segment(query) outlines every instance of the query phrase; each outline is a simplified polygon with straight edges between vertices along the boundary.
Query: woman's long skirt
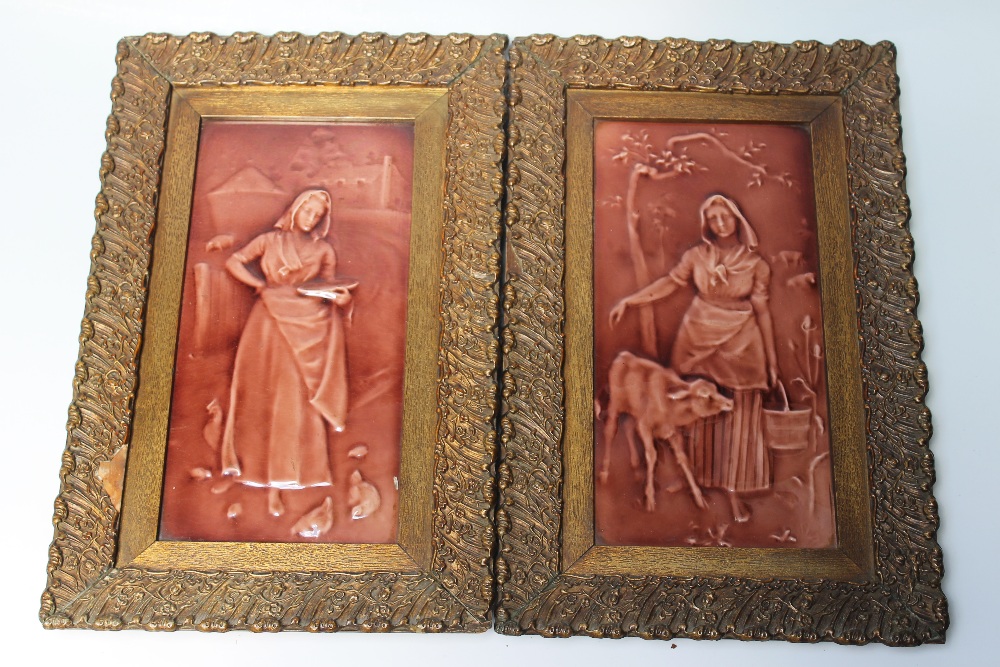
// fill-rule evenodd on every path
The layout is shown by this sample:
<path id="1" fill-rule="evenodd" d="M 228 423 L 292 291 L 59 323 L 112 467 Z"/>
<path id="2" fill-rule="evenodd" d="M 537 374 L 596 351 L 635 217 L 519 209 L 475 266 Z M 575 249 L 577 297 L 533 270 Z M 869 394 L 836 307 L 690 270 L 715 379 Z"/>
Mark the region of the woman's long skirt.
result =
<path id="1" fill-rule="evenodd" d="M 739 492 L 748 492 L 768 489 L 771 485 L 771 464 L 763 436 L 762 425 L 763 391 L 754 389 L 735 390 L 733 396 L 734 406 L 732 411 L 698 421 L 690 427 L 688 437 L 689 457 L 695 477 L 701 487 L 718 488 Z"/>

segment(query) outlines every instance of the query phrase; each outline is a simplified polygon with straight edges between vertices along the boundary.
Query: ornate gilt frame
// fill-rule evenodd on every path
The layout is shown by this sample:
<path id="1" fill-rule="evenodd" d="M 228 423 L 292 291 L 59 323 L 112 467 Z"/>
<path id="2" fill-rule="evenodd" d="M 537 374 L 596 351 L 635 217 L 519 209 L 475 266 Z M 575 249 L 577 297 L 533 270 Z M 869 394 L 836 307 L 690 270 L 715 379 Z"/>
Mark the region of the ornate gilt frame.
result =
<path id="1" fill-rule="evenodd" d="M 508 196 L 505 230 L 506 268 L 503 300 L 501 442 L 498 466 L 499 483 L 496 628 L 507 634 L 773 639 L 902 645 L 944 641 L 948 619 L 934 497 L 930 418 L 923 399 L 927 388 L 912 262 L 893 46 L 888 43 L 785 44 L 708 41 L 542 37 L 517 38 L 511 47 Z M 806 123 L 812 129 L 824 302 L 830 371 L 839 549 L 792 552 L 769 549 L 595 547 L 593 535 L 593 422 L 587 361 L 592 353 L 591 293 L 592 231 L 592 142 L 594 118 L 736 120 Z"/>
<path id="2" fill-rule="evenodd" d="M 46 627 L 249 630 L 484 631 L 491 620 L 495 433 L 498 283 L 499 279 L 506 37 L 323 33 L 312 38 L 291 32 L 270 37 L 248 33 L 224 37 L 208 34 L 143 36 L 120 41 L 96 210 L 97 222 L 61 480 L 53 521 L 55 528 L 40 616 Z M 398 545 L 345 545 L 158 542 L 158 514 L 175 338 L 198 130 L 202 116 L 370 118 L 415 122 L 414 212 L 402 470 L 414 481 L 401 491 Z M 123 493 L 111 470 L 127 453 Z"/>

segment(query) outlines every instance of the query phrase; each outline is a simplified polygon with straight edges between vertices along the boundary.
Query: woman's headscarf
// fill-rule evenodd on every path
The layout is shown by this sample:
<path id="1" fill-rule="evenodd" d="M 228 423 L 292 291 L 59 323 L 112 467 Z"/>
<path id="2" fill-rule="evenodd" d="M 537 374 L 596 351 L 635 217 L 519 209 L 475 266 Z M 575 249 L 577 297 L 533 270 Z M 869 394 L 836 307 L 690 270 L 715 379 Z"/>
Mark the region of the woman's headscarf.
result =
<path id="1" fill-rule="evenodd" d="M 709 208 L 719 205 L 726 207 L 737 221 L 737 234 L 742 244 L 752 251 L 756 251 L 758 244 L 757 235 L 735 202 L 720 193 L 708 197 L 701 206 L 699 211 L 701 223 L 701 234 L 703 240 L 714 245 L 715 235 L 710 230 L 709 222 L 707 218 L 707 212 Z"/>
<path id="2" fill-rule="evenodd" d="M 331 224 L 331 197 L 327 191 L 320 189 L 310 189 L 299 194 L 290 206 L 273 226 L 282 232 L 289 232 L 298 229 L 298 216 L 303 205 L 315 196 L 322 199 L 326 209 L 323 217 L 309 233 L 314 241 L 327 237 Z M 283 265 L 279 270 L 280 275 L 285 275 L 302 267 L 301 260 L 293 244 L 287 240 L 287 234 L 278 234 L 278 252 Z"/>
<path id="3" fill-rule="evenodd" d="M 326 212 L 323 218 L 313 229 L 310 233 L 314 239 L 324 238 L 328 233 L 331 222 L 331 197 L 327 191 L 320 189 L 310 189 L 299 194 L 291 205 L 277 221 L 274 227 L 284 231 L 294 230 L 301 207 L 310 199 L 314 197 L 320 197 L 325 204 Z"/>
<path id="4" fill-rule="evenodd" d="M 709 250 L 709 269 L 711 285 L 728 284 L 729 271 L 743 271 L 747 269 L 756 254 L 758 239 L 756 233 L 735 202 L 720 193 L 708 197 L 700 207 L 701 235 Z M 715 234 L 711 231 L 707 217 L 708 208 L 719 205 L 725 206 L 737 220 L 736 233 L 740 244 L 735 253 L 727 254 L 724 261 L 716 240 Z"/>

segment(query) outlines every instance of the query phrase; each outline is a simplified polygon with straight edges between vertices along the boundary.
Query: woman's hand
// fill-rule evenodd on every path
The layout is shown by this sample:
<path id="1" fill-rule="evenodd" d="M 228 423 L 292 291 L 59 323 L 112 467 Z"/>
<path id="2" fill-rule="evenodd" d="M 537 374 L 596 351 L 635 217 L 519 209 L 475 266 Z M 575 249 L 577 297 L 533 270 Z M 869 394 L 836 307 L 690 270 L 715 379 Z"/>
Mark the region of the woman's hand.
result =
<path id="1" fill-rule="evenodd" d="M 628 299 L 626 298 L 619 301 L 612 309 L 609 316 L 609 322 L 612 327 L 616 326 L 620 321 L 624 315 L 629 305 Z"/>
<path id="2" fill-rule="evenodd" d="M 266 287 L 266 281 L 248 270 L 242 259 L 237 253 L 228 258 L 225 265 L 230 274 L 238 281 L 252 288 L 259 295 Z"/>
<path id="3" fill-rule="evenodd" d="M 337 306 L 342 307 L 349 305 L 353 299 L 351 294 L 346 288 L 339 288 L 334 291 L 332 300 Z"/>
<path id="4" fill-rule="evenodd" d="M 774 363 L 769 363 L 767 371 L 768 377 L 768 381 L 769 387 L 776 387 L 778 383 L 779 379 L 778 370 Z"/>

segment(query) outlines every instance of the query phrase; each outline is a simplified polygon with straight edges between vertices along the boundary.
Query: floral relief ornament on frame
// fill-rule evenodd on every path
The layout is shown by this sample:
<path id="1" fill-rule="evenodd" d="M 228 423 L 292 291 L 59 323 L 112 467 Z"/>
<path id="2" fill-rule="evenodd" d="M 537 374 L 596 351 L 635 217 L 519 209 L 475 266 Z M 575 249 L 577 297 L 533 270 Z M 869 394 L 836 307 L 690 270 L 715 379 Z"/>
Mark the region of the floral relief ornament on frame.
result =
<path id="1" fill-rule="evenodd" d="M 151 35 L 121 40 L 118 50 L 88 286 L 46 586 L 39 615 L 46 627 L 177 629 L 484 631 L 491 619 L 496 385 L 496 326 L 499 282 L 505 61 L 503 36 L 344 34 Z M 381 350 L 370 329 L 388 318 L 394 373 L 378 375 L 369 360 Z M 285 429 L 272 444 L 249 445 L 255 417 Z M 371 156 L 350 147 L 393 132 L 399 146 Z M 390 429 L 358 431 L 388 394 Z M 293 456 L 259 454 L 290 435 L 305 438 Z M 279 373 L 276 397 L 251 391 L 269 373 Z M 253 143 L 289 159 L 270 165 Z M 371 262 L 396 277 L 389 284 L 374 274 Z M 365 245 L 374 232 L 391 251 Z M 281 410 L 263 417 L 268 401 L 282 401 Z M 188 522 L 191 509 L 202 511 L 201 525 Z M 288 403 L 300 382 L 305 394 Z"/>
<path id="2" fill-rule="evenodd" d="M 778 44 L 538 36 L 517 40 L 508 57 L 513 78 L 504 109 L 505 37 L 249 34 L 149 35 L 120 42 L 84 318 L 41 618 L 46 627 L 247 630 L 484 630 L 494 614 L 498 631 L 509 634 L 778 639 L 902 645 L 943 641 L 948 621 L 936 527 L 929 419 L 903 175 L 893 47 L 855 42 Z M 326 474 L 307 486 L 279 477 L 245 475 L 210 446 L 222 443 L 235 362 L 221 363 L 220 400 L 195 400 L 203 467 L 168 452 L 170 386 L 184 392 L 172 345 L 189 320 L 192 358 L 218 347 L 208 320 L 175 312 L 191 287 L 193 308 L 234 292 L 223 264 L 227 255 L 248 266 L 253 288 L 265 261 L 243 254 L 232 229 L 201 240 L 196 213 L 199 140 L 223 126 L 289 125 L 330 148 L 325 132 L 358 123 L 413 127 L 413 234 L 408 274 L 406 344 L 399 460 L 368 479 L 369 445 L 330 435 L 329 478 L 354 470 L 349 489 L 328 495 Z M 398 466 L 398 525 L 385 543 L 341 541 L 348 511 L 377 505 L 364 483 L 385 499 L 391 466 Z M 219 543 L 159 525 L 161 501 L 188 502 L 191 489 L 215 499 L 210 519 L 233 534 Z M 335 269 L 335 281 L 301 287 L 349 320 L 374 286 Z M 505 150 L 508 160 L 500 407 L 494 381 L 501 173 Z M 255 166 L 297 226 L 298 195 L 313 200 L 314 183 Z M 753 351 L 749 365 L 706 363 L 734 343 L 696 347 L 675 340 L 704 327 Z M 599 127 L 614 140 L 659 153 L 642 165 L 600 150 Z M 799 203 L 766 213 L 753 192 L 796 190 Z M 328 239 L 341 266 L 351 260 L 350 224 Z M 804 500 L 795 524 L 776 523 L 773 508 Z M 254 513 L 281 538 L 239 533 Z M 699 200 L 677 196 L 692 175 L 710 189 Z M 677 287 L 630 301 L 667 274 Z M 725 177 L 718 156 L 729 152 L 745 164 Z M 694 136 L 720 150 L 668 149 Z M 663 396 L 683 402 L 688 416 L 653 405 Z M 186 491 L 170 497 L 164 461 Z M 358 369 L 356 388 L 369 390 L 378 378 Z M 231 310 L 245 317 L 255 301 L 246 293 Z M 624 359 L 625 382 L 612 382 L 613 359 Z M 637 378 L 664 391 L 624 392 Z M 335 177 L 320 208 L 336 210 Z M 780 231 L 795 208 L 796 241 Z M 348 156 L 359 174 L 371 157 Z M 612 404 L 624 408 L 608 435 Z M 230 343 L 246 330 L 228 325 Z M 348 330 L 347 356 L 359 354 Z M 785 393 L 784 408 L 765 402 Z M 783 134 L 799 149 L 780 149 Z"/>
<path id="3" fill-rule="evenodd" d="M 513 41 L 509 109 L 501 426 L 499 481 L 496 628 L 506 634 L 772 639 L 906 645 L 943 641 L 948 622 L 933 484 L 927 388 L 905 191 L 894 47 L 888 43 L 738 43 L 539 35 Z"/>

